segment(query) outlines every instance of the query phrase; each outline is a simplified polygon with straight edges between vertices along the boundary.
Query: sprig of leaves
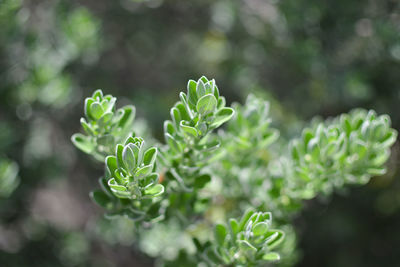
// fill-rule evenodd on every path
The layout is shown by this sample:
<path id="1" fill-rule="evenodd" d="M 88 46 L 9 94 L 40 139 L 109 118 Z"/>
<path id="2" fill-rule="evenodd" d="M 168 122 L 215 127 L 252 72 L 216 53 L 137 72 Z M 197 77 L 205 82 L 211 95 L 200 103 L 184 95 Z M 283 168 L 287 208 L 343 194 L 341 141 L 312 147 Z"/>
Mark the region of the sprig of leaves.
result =
<path id="1" fill-rule="evenodd" d="M 144 148 L 144 142 L 143 138 L 130 136 L 125 142 L 123 146 L 121 143 L 116 146 L 116 151 L 115 156 L 110 156 L 106 157 L 107 173 L 106 177 L 110 177 L 108 184 L 115 196 L 120 198 L 139 199 L 157 196 L 164 192 L 164 186 L 158 183 L 158 174 L 154 172 L 155 168 L 155 162 L 157 155 L 157 150 L 154 146 L 146 150 Z"/>
<path id="2" fill-rule="evenodd" d="M 91 194 L 93 200 L 102 207 L 108 210 L 108 216 L 126 216 L 131 219 L 138 221 L 145 220 L 158 220 L 163 218 L 163 208 L 160 201 L 163 200 L 159 197 L 164 191 L 164 187 L 159 182 L 159 175 L 155 172 L 155 163 L 157 155 L 157 150 L 154 146 L 145 150 L 145 143 L 143 139 L 132 135 L 122 144 L 117 144 L 115 155 L 107 156 L 105 160 L 106 168 L 106 172 L 104 177 L 100 178 L 100 183 L 102 190 L 93 191 Z"/>
<path id="3" fill-rule="evenodd" d="M 240 146 L 237 148 L 245 150 L 250 149 L 254 152 L 254 149 L 258 151 L 264 149 L 271 144 L 276 141 L 279 136 L 279 132 L 277 129 L 271 128 L 271 124 L 272 120 L 269 115 L 270 106 L 268 102 L 261 99 L 252 94 L 247 97 L 245 104 L 241 105 L 237 103 L 233 103 L 233 107 L 236 111 L 236 115 L 229 121 L 227 133 L 229 136 L 224 139 L 234 142 L 235 146 Z"/>
<path id="4" fill-rule="evenodd" d="M 230 218 L 229 225 L 219 224 L 215 225 L 214 242 L 209 242 L 203 245 L 196 239 L 194 241 L 199 251 L 203 251 L 203 256 L 211 266 L 259 266 L 268 262 L 278 261 L 280 258 L 279 254 L 273 251 L 284 239 L 284 234 L 281 230 L 271 229 L 272 219 L 272 215 L 268 212 L 256 212 L 252 210 L 248 210 L 239 221 Z"/>
<path id="5" fill-rule="evenodd" d="M 214 80 L 209 80 L 203 76 L 197 82 L 193 80 L 189 80 L 187 87 L 187 93 L 180 92 L 180 99 L 170 111 L 171 119 L 164 122 L 164 134 L 167 145 L 162 150 L 162 165 L 168 169 L 167 173 L 167 177 L 177 182 L 181 190 L 190 191 L 194 188 L 201 188 L 210 180 L 210 176 L 200 174 L 200 169 L 205 166 L 211 157 L 213 152 L 220 146 L 220 142 L 214 137 L 209 134 L 214 130 L 233 117 L 234 113 L 233 109 L 225 106 L 226 102 L 224 97 L 219 95 L 219 90 Z"/>
<path id="6" fill-rule="evenodd" d="M 269 103 L 251 94 L 247 98 L 244 106 L 236 102 L 232 105 L 236 112 L 234 117 L 227 123 L 227 131 L 219 131 L 219 137 L 222 141 L 223 148 L 219 156 L 220 164 L 214 166 L 214 171 L 224 182 L 223 192 L 226 197 L 235 198 L 240 195 L 247 195 L 247 198 L 254 196 L 254 189 L 260 186 L 266 180 L 267 168 L 270 161 L 274 156 L 269 147 L 279 138 L 279 131 L 271 126 L 272 119 L 269 114 Z"/>
<path id="7" fill-rule="evenodd" d="M 319 123 L 312 128 L 308 128 L 303 131 L 301 138 L 294 140 L 291 145 L 291 159 L 293 163 L 293 171 L 296 178 L 287 184 L 288 189 L 304 198 L 314 197 L 319 192 L 329 193 L 335 188 L 341 187 L 345 184 L 363 184 L 369 181 L 372 176 L 383 175 L 386 171 L 385 164 L 390 155 L 390 148 L 396 140 L 397 136 L 396 130 L 392 129 L 390 118 L 386 115 L 379 116 L 373 111 L 360 110 L 355 110 L 348 114 L 344 114 L 330 121 Z"/>
<path id="8" fill-rule="evenodd" d="M 73 135 L 71 139 L 75 146 L 84 152 L 90 154 L 98 160 L 103 161 L 106 156 L 113 153 L 114 146 L 122 141 L 129 135 L 135 115 L 135 106 L 125 106 L 117 110 L 115 106 L 116 98 L 110 95 L 103 95 L 102 90 L 96 90 L 91 97 L 85 98 L 84 110 L 85 118 L 81 118 L 80 122 L 86 135 L 78 133 Z"/>

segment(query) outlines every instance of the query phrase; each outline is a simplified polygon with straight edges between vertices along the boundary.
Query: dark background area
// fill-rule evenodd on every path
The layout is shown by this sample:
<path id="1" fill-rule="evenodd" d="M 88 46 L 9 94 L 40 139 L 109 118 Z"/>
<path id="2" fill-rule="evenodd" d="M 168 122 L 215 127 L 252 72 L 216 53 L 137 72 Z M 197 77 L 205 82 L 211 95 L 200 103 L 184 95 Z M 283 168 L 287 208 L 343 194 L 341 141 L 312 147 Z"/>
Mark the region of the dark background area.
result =
<path id="1" fill-rule="evenodd" d="M 222 95 L 226 96 L 228 104 L 234 101 L 242 102 L 249 92 L 262 92 L 273 104 L 276 124 L 285 125 L 288 137 L 298 134 L 298 122 L 306 121 L 317 115 L 324 117 L 334 116 L 356 107 L 371 109 L 391 115 L 394 129 L 400 130 L 400 3 L 394 0 L 293 0 L 187 1 L 147 0 L 143 1 L 123 0 L 118 1 L 94 0 L 69 1 L 63 0 L 24 1 L 20 0 L 2 0 L 0 4 L 0 161 L 14 161 L 19 167 L 19 186 L 7 197 L 0 197 L 0 266 L 148 266 L 153 263 L 148 257 L 135 252 L 133 224 L 124 220 L 111 223 L 101 217 L 102 211 L 92 204 L 87 194 L 97 185 L 97 179 L 102 173 L 102 167 L 71 146 L 70 136 L 79 130 L 79 119 L 82 115 L 83 99 L 99 88 L 118 97 L 119 105 L 134 103 L 141 127 L 147 127 L 155 137 L 161 139 L 163 122 L 168 116 L 168 110 L 178 99 L 178 93 L 186 88 L 186 81 L 203 75 L 216 79 Z M 308 201 L 302 213 L 297 215 L 295 221 L 302 256 L 297 266 L 399 266 L 400 216 L 400 187 L 396 144 L 387 175 L 373 179 L 365 187 L 352 187 L 329 198 Z"/>

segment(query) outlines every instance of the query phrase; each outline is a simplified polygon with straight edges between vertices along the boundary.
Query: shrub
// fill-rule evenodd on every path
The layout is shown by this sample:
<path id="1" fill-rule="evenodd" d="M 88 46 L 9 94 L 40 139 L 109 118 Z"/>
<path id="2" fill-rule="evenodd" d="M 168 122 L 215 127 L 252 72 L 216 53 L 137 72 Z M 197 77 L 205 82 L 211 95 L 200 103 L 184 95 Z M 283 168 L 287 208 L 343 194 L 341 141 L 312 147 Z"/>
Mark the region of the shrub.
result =
<path id="1" fill-rule="evenodd" d="M 158 263 L 165 266 L 193 266 L 200 263 L 206 266 L 255 266 L 266 265 L 279 261 L 284 265 L 291 265 L 295 251 L 295 237 L 290 218 L 300 209 L 303 201 L 321 194 L 327 195 L 349 184 L 366 184 L 372 176 L 385 174 L 385 163 L 390 155 L 390 148 L 396 140 L 397 132 L 391 128 L 390 118 L 385 115 L 378 116 L 374 111 L 356 110 L 322 122 L 313 123 L 303 131 L 300 137 L 287 142 L 279 137 L 279 131 L 271 127 L 269 103 L 251 94 L 244 105 L 235 104 L 228 108 L 214 80 L 202 77 L 197 81 L 189 80 L 186 93 L 179 94 L 180 99 L 170 110 L 171 119 L 164 122 L 165 143 L 146 142 L 134 128 L 135 107 L 129 105 L 116 110 L 116 98 L 99 90 L 85 100 L 84 117 L 80 120 L 85 134 L 76 134 L 72 136 L 73 143 L 84 152 L 105 163 L 105 174 L 100 179 L 100 188 L 91 193 L 92 200 L 103 208 L 108 218 L 123 216 L 136 222 L 138 243 L 159 242 L 157 235 L 147 234 L 165 227 L 174 235 L 184 236 L 182 243 L 177 245 L 174 240 L 166 240 L 168 246 L 174 248 L 172 255 L 165 256 L 161 250 L 150 253 L 158 257 Z M 216 130 L 226 122 L 227 128 Z M 150 254 L 143 245 L 143 252 Z"/>

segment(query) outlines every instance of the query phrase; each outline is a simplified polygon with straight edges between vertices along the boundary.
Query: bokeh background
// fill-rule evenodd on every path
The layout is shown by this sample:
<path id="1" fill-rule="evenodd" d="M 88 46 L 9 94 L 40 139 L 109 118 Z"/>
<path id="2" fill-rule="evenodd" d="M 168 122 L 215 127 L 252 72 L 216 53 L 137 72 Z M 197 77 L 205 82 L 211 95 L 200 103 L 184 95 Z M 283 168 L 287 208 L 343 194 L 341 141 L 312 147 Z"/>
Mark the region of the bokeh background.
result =
<path id="1" fill-rule="evenodd" d="M 337 115 L 356 107 L 371 108 L 391 116 L 394 128 L 400 130 L 400 3 L 396 0 L 190 0 L 0 0 L 0 179 L 4 189 L 0 193 L 0 266 L 12 267 L 81 266 L 152 266 L 153 262 L 148 256 L 137 253 L 136 249 L 147 244 L 135 244 L 133 224 L 123 219 L 111 222 L 102 218 L 102 211 L 92 204 L 88 195 L 102 173 L 101 167 L 71 145 L 70 136 L 79 130 L 79 119 L 83 112 L 83 98 L 99 88 L 118 97 L 120 104 L 133 103 L 137 108 L 139 123 L 157 138 L 161 137 L 163 121 L 189 78 L 198 79 L 202 74 L 217 80 L 222 95 L 226 96 L 228 104 L 234 101 L 242 102 L 248 93 L 258 91 L 272 102 L 276 123 L 283 126 L 285 134 L 289 136 L 299 134 L 299 125 L 317 115 L 324 117 Z M 383 177 L 373 179 L 367 186 L 350 188 L 327 199 L 316 199 L 306 202 L 304 210 L 294 220 L 299 237 L 300 259 L 296 266 L 364 266 L 400 266 L 400 201 L 399 148 L 396 144 L 389 166 L 390 171 Z"/>

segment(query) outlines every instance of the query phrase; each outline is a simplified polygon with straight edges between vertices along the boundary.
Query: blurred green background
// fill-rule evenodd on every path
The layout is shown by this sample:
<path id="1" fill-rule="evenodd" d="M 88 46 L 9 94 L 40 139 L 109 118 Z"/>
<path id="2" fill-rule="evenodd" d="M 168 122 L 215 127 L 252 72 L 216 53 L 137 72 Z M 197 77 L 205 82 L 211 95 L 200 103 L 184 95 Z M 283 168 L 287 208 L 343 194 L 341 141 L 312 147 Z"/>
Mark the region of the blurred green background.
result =
<path id="1" fill-rule="evenodd" d="M 236 1 L 184 0 L 69 0 L 0 0 L 0 182 L 3 188 L 0 192 L 0 266 L 150 266 L 154 263 L 148 256 L 139 254 L 136 249 L 149 244 L 135 244 L 133 223 L 122 219 L 111 223 L 118 226 L 110 228 L 110 222 L 102 218 L 102 211 L 92 204 L 88 195 L 102 173 L 101 167 L 71 145 L 70 136 L 79 130 L 79 119 L 83 112 L 83 99 L 98 88 L 119 97 L 119 104 L 134 103 L 142 127 L 147 127 L 157 139 L 162 136 L 162 123 L 168 116 L 168 110 L 178 99 L 178 93 L 185 88 L 187 79 L 196 79 L 203 75 L 216 79 L 222 95 L 226 96 L 228 103 L 242 100 L 251 92 L 259 92 L 272 102 L 275 123 L 284 127 L 284 134 L 290 137 L 299 133 L 299 125 L 317 115 L 324 117 L 337 115 L 356 107 L 371 108 L 391 116 L 394 128 L 400 129 L 400 5 L 398 0 L 240 0 Z M 395 145 L 387 176 L 372 179 L 368 186 L 351 188 L 328 199 L 317 199 L 307 202 L 304 210 L 295 220 L 301 254 L 297 266 L 400 266 L 400 229 L 400 188 L 398 164 L 399 146 Z"/>

